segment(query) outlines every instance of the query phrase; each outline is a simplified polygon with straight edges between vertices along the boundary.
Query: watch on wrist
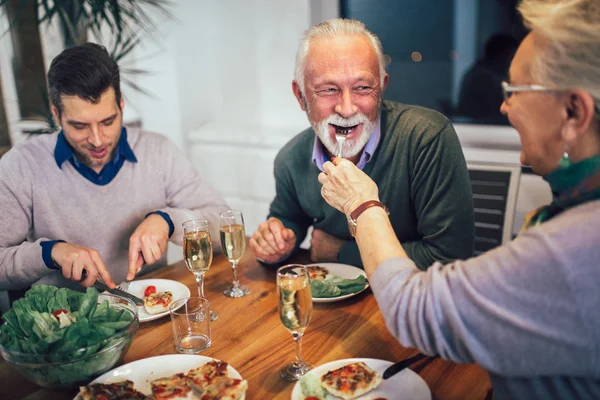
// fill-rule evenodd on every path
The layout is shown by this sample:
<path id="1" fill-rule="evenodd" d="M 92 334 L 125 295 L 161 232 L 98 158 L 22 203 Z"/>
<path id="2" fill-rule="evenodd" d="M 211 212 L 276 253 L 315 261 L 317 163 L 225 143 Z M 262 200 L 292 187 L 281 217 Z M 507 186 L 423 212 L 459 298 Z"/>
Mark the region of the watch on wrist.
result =
<path id="1" fill-rule="evenodd" d="M 389 212 L 388 208 L 379 201 L 374 200 L 370 200 L 365 202 L 360 205 L 353 211 L 347 216 L 348 223 L 348 227 L 351 235 L 354 237 L 356 233 L 357 225 L 357 220 L 360 215 L 369 208 L 374 207 L 382 207 L 389 216 Z"/>

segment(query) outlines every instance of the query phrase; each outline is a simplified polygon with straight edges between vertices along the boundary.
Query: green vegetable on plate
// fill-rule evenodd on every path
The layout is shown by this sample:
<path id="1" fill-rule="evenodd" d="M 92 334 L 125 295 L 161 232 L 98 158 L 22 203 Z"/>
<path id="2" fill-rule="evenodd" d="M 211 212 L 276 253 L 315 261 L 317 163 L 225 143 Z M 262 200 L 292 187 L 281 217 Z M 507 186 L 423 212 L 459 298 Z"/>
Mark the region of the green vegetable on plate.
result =
<path id="1" fill-rule="evenodd" d="M 365 288 L 367 284 L 367 280 L 363 275 L 359 275 L 357 278 L 351 279 L 347 279 L 335 276 L 329 275 L 323 280 L 311 280 L 311 286 L 312 296 L 315 298 L 329 298 L 342 296 L 359 292 Z"/>

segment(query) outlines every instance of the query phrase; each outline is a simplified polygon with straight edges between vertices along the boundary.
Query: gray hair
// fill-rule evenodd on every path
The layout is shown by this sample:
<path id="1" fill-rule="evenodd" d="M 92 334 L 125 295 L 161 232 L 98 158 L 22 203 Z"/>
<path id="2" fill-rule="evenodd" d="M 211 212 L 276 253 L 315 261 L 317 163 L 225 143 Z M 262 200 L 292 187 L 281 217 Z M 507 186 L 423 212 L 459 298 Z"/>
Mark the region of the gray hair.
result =
<path id="1" fill-rule="evenodd" d="M 362 35 L 367 38 L 372 45 L 377 56 L 379 62 L 380 84 L 383 85 L 385 74 L 385 61 L 381 42 L 377 36 L 366 28 L 363 22 L 355 20 L 338 18 L 329 20 L 311 27 L 305 31 L 302 37 L 296 54 L 295 75 L 295 80 L 298 84 L 302 93 L 304 91 L 305 59 L 309 51 L 310 42 L 316 38 L 332 38 L 342 36 L 347 36 Z"/>
<path id="2" fill-rule="evenodd" d="M 536 54 L 532 66 L 532 76 L 539 84 L 556 88 L 577 88 L 585 90 L 594 98 L 596 105 L 600 104 L 600 1 L 596 0 L 523 0 L 518 9 L 522 15 L 526 26 L 540 38 L 543 43 L 542 51 Z"/>

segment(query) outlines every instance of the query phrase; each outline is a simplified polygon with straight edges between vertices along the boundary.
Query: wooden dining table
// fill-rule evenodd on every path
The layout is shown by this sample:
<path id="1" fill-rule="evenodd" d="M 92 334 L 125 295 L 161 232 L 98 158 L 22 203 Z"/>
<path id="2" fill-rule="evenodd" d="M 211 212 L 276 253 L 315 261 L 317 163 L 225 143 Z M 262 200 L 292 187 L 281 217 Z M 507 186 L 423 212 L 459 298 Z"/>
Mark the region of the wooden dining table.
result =
<path id="1" fill-rule="evenodd" d="M 240 282 L 251 289 L 251 294 L 241 298 L 228 298 L 223 295 L 223 289 L 232 282 L 232 266 L 224 256 L 217 255 L 205 277 L 205 295 L 213 308 L 220 314 L 218 319 L 211 323 L 212 345 L 199 354 L 226 361 L 237 370 L 248 383 L 247 400 L 290 399 L 294 383 L 283 381 L 279 374 L 281 367 L 294 359 L 295 348 L 291 334 L 282 325 L 279 318 L 276 291 L 276 267 L 260 264 L 248 248 L 239 265 Z M 314 304 L 312 318 L 303 340 L 302 348 L 303 358 L 317 366 L 335 360 L 350 358 L 373 358 L 395 362 L 417 354 L 417 349 L 402 347 L 388 331 L 373 294 L 368 290 L 342 301 Z M 426 358 L 410 367 L 425 381 L 432 393 L 432 399 L 491 399 L 491 385 L 487 372 L 474 364 L 459 364 L 439 358 Z M 125 363 L 161 355 L 176 354 L 170 318 L 166 316 L 155 321 L 142 322 L 124 359 Z M 22 377 L 4 361 L 0 359 L 1 398 L 5 400 L 22 399 L 74 399 L 77 389 L 52 390 L 39 387 Z M 138 278 L 140 279 L 160 278 L 178 281 L 186 285 L 194 295 L 198 291 L 194 275 L 186 269 L 185 262 L 181 261 Z M 289 262 L 308 262 L 307 253 L 300 253 Z"/>

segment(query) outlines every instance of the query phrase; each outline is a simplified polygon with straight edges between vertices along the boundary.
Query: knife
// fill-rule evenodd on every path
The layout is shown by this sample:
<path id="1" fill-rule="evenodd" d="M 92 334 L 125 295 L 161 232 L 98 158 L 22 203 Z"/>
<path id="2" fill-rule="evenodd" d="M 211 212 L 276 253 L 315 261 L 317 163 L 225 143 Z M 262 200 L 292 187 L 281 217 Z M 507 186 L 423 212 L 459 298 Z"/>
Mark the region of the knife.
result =
<path id="1" fill-rule="evenodd" d="M 389 367 L 384 371 L 383 375 L 383 379 L 385 380 L 400 372 L 412 364 L 422 359 L 428 357 L 423 354 L 417 354 L 417 355 L 401 361 L 394 364 Z"/>
<path id="2" fill-rule="evenodd" d="M 134 302 L 138 306 L 144 305 L 144 300 L 127 292 L 117 288 L 113 289 L 109 288 L 103 281 L 98 280 L 93 284 L 100 292 L 106 291 L 112 294 L 122 297 L 126 298 Z"/>

